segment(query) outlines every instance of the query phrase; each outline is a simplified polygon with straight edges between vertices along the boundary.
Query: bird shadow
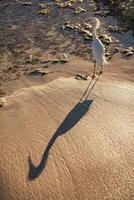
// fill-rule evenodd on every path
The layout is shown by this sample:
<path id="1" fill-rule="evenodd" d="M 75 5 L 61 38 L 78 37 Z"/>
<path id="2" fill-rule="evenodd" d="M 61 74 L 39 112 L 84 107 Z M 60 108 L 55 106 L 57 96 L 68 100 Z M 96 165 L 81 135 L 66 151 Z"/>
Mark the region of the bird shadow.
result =
<path id="1" fill-rule="evenodd" d="M 88 100 L 88 98 L 90 95 L 100 77 L 100 75 L 94 80 L 95 79 L 91 79 L 85 91 L 79 101 L 71 110 L 66 116 L 62 123 L 59 126 L 52 137 L 47 145 L 46 149 L 45 149 L 41 160 L 39 165 L 37 166 L 34 165 L 32 161 L 30 156 L 28 157 L 29 169 L 28 175 L 28 179 L 32 181 L 33 180 L 37 178 L 41 174 L 47 163 L 49 153 L 57 138 L 62 135 L 66 133 L 77 124 L 80 120 L 88 111 L 93 101 L 94 100 Z"/>
<path id="2" fill-rule="evenodd" d="M 99 79 L 101 74 L 99 74 L 96 79 L 94 79 L 92 78 L 89 83 L 86 89 L 80 99 L 80 102 L 85 101 L 87 100 L 93 90 Z M 90 86 L 91 86 L 91 87 L 90 88 Z"/>
<path id="3" fill-rule="evenodd" d="M 33 180 L 35 179 L 41 174 L 47 163 L 48 158 L 50 151 L 52 147 L 56 141 L 58 137 L 66 133 L 76 125 L 85 114 L 86 114 L 90 107 L 93 101 L 94 100 L 86 100 L 82 102 L 78 102 L 73 108 L 67 115 L 63 121 L 59 126 L 54 134 L 51 138 L 45 150 L 41 159 L 41 161 L 39 165 L 37 166 L 34 165 L 32 161 L 30 156 L 28 157 L 29 169 L 28 175 L 28 179 L 32 181 Z"/>
<path id="4" fill-rule="evenodd" d="M 89 88 L 93 81 L 93 79 L 91 79 L 86 89 L 80 99 L 80 103 L 82 101 L 86 94 Z M 86 99 L 86 98 L 85 97 L 85 99 Z"/>

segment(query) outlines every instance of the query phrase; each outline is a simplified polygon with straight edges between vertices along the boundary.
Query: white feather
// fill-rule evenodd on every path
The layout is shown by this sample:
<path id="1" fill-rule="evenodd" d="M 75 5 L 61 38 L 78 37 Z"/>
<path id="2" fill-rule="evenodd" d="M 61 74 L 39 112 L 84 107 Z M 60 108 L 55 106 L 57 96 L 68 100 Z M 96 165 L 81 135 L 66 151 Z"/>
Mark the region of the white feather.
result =
<path id="1" fill-rule="evenodd" d="M 100 39 L 96 36 L 96 29 L 99 27 L 100 23 L 98 19 L 94 18 L 95 24 L 95 26 L 93 28 L 93 35 L 92 48 L 92 52 L 95 60 L 97 64 L 98 65 L 102 68 L 104 68 L 104 67 L 107 63 L 105 56 L 105 49 L 103 44 Z"/>

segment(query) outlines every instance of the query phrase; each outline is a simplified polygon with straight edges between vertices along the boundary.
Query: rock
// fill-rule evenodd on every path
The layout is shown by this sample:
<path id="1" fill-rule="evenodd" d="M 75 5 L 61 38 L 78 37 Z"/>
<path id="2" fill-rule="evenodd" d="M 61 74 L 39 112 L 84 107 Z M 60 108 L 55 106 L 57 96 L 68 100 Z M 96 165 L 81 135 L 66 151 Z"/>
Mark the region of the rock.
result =
<path id="1" fill-rule="evenodd" d="M 83 75 L 82 78 L 83 80 L 87 80 L 88 79 L 88 75 Z"/>
<path id="2" fill-rule="evenodd" d="M 109 25 L 108 28 L 109 31 L 114 32 L 121 32 L 120 28 L 117 26 L 113 26 Z"/>
<path id="3" fill-rule="evenodd" d="M 41 9 L 43 9 L 47 8 L 47 5 L 44 3 L 40 3 L 38 4 Z"/>
<path id="4" fill-rule="evenodd" d="M 134 53 L 131 51 L 130 51 L 126 53 L 126 56 L 132 56 Z"/>
<path id="5" fill-rule="evenodd" d="M 77 7 L 74 12 L 74 13 L 78 14 L 82 12 L 86 12 L 87 10 L 80 7 Z"/>
<path id="6" fill-rule="evenodd" d="M 26 60 L 26 64 L 33 64 L 39 61 L 40 59 L 38 57 L 34 56 L 31 54 L 28 56 L 27 56 Z"/>
<path id="7" fill-rule="evenodd" d="M 69 62 L 69 59 L 66 53 L 65 54 L 64 52 L 62 61 Z M 60 59 L 60 61 L 61 61 L 61 60 Z"/>
<path id="8" fill-rule="evenodd" d="M 111 44 L 113 42 L 111 37 L 106 34 L 102 34 L 104 35 L 100 35 L 100 39 L 103 40 L 101 41 L 107 45 Z"/>
<path id="9" fill-rule="evenodd" d="M 59 62 L 59 60 L 54 60 L 50 62 L 53 64 L 58 64 Z"/>
<path id="10" fill-rule="evenodd" d="M 31 6 L 32 4 L 32 2 L 22 2 L 21 5 L 26 6 Z"/>
<path id="11" fill-rule="evenodd" d="M 130 56 L 134 55 L 134 48 L 130 47 L 127 48 L 122 50 L 121 52 L 125 54 L 125 56 Z"/>
<path id="12" fill-rule="evenodd" d="M 90 23 L 86 23 L 85 21 L 84 26 L 84 28 L 87 29 L 92 29 L 92 25 Z"/>
<path id="13" fill-rule="evenodd" d="M 38 75 L 43 76 L 49 73 L 50 72 L 43 69 L 36 69 L 32 71 L 27 75 L 29 75 L 40 76 Z"/>
<path id="14" fill-rule="evenodd" d="M 75 79 L 80 80 L 87 80 L 88 79 L 88 75 L 76 74 Z"/>
<path id="15" fill-rule="evenodd" d="M 107 9 L 107 11 L 99 10 L 101 11 L 96 11 L 95 13 L 96 15 L 105 16 L 110 13 L 109 12 Z"/>
<path id="16" fill-rule="evenodd" d="M 8 67 L 9 72 L 11 70 L 16 71 L 16 68 L 18 68 L 18 65 L 16 64 L 11 64 L 13 65 L 9 66 Z"/>
<path id="17" fill-rule="evenodd" d="M 80 80 L 82 79 L 78 76 L 75 76 L 75 79 Z"/>
<path id="18" fill-rule="evenodd" d="M 92 38 L 92 33 L 87 34 L 84 38 L 86 40 L 90 40 L 91 42 Z"/>
<path id="19" fill-rule="evenodd" d="M 111 55 L 108 51 L 106 54 L 105 52 L 105 56 L 108 57 Z"/>
<path id="20" fill-rule="evenodd" d="M 61 3 L 58 1 L 55 2 L 56 5 L 60 8 L 73 8 L 73 3 L 77 2 L 75 0 L 73 1 L 69 0 L 71 1 L 67 1 L 63 3 Z"/>
<path id="21" fill-rule="evenodd" d="M 74 29 L 74 26 L 70 24 L 65 24 L 67 25 L 63 25 L 62 28 L 63 30 L 68 29 Z"/>
<path id="22" fill-rule="evenodd" d="M 63 26 L 61 27 L 63 30 L 68 29 L 77 30 L 75 31 L 80 31 L 81 29 L 81 24 L 79 23 L 75 24 L 71 24 L 70 21 L 66 21 L 68 22 L 65 22 Z"/>
<path id="23" fill-rule="evenodd" d="M 74 25 L 74 27 L 76 30 L 80 30 L 81 28 L 81 24 L 77 23 L 79 24 Z"/>
<path id="24" fill-rule="evenodd" d="M 38 10 L 38 14 L 40 14 L 44 15 L 48 13 L 49 13 L 49 9 L 45 8 L 43 10 L 42 8 L 39 12 Z"/>
<path id="25" fill-rule="evenodd" d="M 134 48 L 130 47 L 127 48 L 122 50 L 122 53 L 127 53 L 131 51 L 132 52 L 134 52 Z"/>
<path id="26" fill-rule="evenodd" d="M 113 47 L 112 51 L 115 53 L 119 52 L 119 47 Z"/>
<path id="27" fill-rule="evenodd" d="M 85 33 L 86 35 L 90 35 L 91 33 L 91 32 L 85 29 L 81 29 L 81 33 Z"/>

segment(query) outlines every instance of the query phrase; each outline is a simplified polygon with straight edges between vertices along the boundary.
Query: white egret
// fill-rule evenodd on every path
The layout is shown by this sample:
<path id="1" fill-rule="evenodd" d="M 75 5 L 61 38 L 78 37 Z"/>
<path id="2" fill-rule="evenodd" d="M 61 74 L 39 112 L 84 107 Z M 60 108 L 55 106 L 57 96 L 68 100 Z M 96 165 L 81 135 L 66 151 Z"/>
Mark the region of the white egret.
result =
<path id="1" fill-rule="evenodd" d="M 93 39 L 92 44 L 92 50 L 93 56 L 95 60 L 94 66 L 94 70 L 92 78 L 95 78 L 96 72 L 96 68 L 97 64 L 99 66 L 101 70 L 100 72 L 101 74 L 103 70 L 105 65 L 107 62 L 105 56 L 105 49 L 103 44 L 99 38 L 97 36 L 96 31 L 99 27 L 100 26 L 100 22 L 99 19 L 98 19 L 94 17 L 95 18 L 92 18 L 93 29 L 92 34 Z"/>

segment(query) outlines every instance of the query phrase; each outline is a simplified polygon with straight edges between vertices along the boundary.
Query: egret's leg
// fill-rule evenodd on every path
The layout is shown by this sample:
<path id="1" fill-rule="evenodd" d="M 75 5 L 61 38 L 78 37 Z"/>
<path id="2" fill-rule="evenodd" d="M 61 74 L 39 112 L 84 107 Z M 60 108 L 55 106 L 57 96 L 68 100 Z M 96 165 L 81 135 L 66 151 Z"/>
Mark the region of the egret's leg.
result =
<path id="1" fill-rule="evenodd" d="M 101 66 L 100 72 L 98 73 L 102 74 L 103 72 L 104 66 Z"/>
<path id="2" fill-rule="evenodd" d="M 92 77 L 94 79 L 96 75 L 96 61 L 94 64 L 94 69 Z"/>

